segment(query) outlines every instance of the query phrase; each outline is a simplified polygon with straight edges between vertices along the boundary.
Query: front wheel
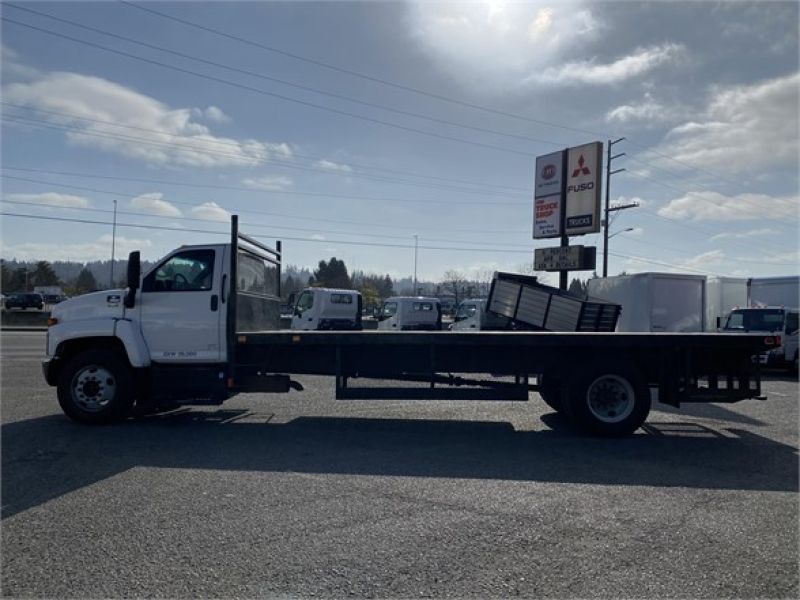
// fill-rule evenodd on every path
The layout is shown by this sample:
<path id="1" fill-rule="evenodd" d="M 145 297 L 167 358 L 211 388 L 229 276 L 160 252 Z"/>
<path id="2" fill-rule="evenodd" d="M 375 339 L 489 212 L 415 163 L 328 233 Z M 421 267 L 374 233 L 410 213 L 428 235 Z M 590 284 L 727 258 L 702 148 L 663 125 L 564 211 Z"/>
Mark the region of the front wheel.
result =
<path id="1" fill-rule="evenodd" d="M 591 368 L 580 374 L 569 382 L 564 407 L 567 414 L 576 425 L 591 433 L 602 436 L 617 437 L 631 434 L 643 424 L 649 413 L 651 405 L 650 390 L 636 369 L 623 365 L 602 365 L 595 368 Z"/>
<path id="2" fill-rule="evenodd" d="M 109 423 L 123 418 L 128 415 L 134 402 L 133 381 L 130 369 L 124 360 L 112 352 L 106 351 L 89 350 L 76 355 L 65 364 L 59 375 L 57 388 L 59 403 L 67 416 L 76 421 L 95 424 Z"/>

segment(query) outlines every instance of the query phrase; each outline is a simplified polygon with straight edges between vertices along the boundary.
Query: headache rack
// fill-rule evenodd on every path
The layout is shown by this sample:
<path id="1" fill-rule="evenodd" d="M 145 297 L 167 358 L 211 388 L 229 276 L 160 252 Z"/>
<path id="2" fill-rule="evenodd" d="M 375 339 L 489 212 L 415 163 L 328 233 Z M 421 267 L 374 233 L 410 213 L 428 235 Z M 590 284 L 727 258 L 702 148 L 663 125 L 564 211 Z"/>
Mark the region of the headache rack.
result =
<path id="1" fill-rule="evenodd" d="M 280 329 L 280 309 L 282 245 L 278 240 L 274 249 L 239 231 L 238 215 L 232 215 L 231 219 L 230 286 L 223 281 L 223 292 L 222 303 L 227 300 L 226 339 L 229 368 L 229 376 L 228 387 L 233 387 L 235 376 L 237 335 L 241 331 L 272 331 Z M 259 270 L 263 267 L 263 273 Z"/>

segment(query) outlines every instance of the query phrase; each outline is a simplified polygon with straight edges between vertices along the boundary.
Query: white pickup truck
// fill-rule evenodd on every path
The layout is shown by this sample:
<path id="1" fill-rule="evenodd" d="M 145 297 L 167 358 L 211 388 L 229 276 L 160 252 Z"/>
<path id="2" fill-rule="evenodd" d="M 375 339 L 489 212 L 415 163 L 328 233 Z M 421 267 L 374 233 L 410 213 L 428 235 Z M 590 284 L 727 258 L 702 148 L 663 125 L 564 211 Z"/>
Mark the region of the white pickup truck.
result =
<path id="1" fill-rule="evenodd" d="M 384 331 L 279 331 L 281 245 L 273 249 L 239 232 L 237 216 L 233 217 L 230 243 L 179 247 L 141 275 L 138 251 L 129 255 L 127 289 L 99 292 L 64 301 L 53 309 L 48 329 L 44 376 L 55 387 L 63 411 L 78 422 L 103 423 L 126 417 L 135 405 L 144 412 L 165 401 L 189 404 L 218 404 L 240 392 L 286 392 L 303 388 L 290 374 L 334 375 L 336 398 L 439 398 L 529 400 L 529 391 L 539 391 L 546 402 L 580 427 L 596 434 L 615 436 L 630 434 L 644 422 L 650 410 L 651 388 L 658 388 L 660 401 L 677 406 L 684 402 L 734 402 L 760 396 L 759 364 L 750 359 L 777 342 L 770 335 L 519 331 L 496 332 Z M 353 387 L 347 382 L 357 378 L 403 381 L 403 386 Z M 490 375 L 512 376 L 513 383 Z"/>

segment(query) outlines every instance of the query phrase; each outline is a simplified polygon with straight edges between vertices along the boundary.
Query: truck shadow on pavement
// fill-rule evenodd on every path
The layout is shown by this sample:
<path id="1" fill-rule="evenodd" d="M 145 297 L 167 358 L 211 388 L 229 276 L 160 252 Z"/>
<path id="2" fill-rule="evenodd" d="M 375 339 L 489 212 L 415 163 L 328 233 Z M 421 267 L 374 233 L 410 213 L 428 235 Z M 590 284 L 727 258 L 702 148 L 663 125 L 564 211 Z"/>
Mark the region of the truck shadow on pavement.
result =
<path id="1" fill-rule="evenodd" d="M 2 425 L 2 514 L 5 518 L 136 467 L 235 471 L 489 479 L 630 486 L 682 487 L 733 490 L 798 492 L 797 449 L 744 430 L 729 428 L 714 429 L 689 422 L 648 424 L 638 434 L 626 439 L 589 438 L 575 432 L 558 414 L 545 415 L 542 420 L 552 428 L 544 431 L 516 431 L 511 424 L 502 422 L 332 417 L 298 417 L 286 423 L 271 423 L 267 415 L 241 410 L 204 411 L 184 409 L 104 427 L 80 426 L 59 414 Z"/>

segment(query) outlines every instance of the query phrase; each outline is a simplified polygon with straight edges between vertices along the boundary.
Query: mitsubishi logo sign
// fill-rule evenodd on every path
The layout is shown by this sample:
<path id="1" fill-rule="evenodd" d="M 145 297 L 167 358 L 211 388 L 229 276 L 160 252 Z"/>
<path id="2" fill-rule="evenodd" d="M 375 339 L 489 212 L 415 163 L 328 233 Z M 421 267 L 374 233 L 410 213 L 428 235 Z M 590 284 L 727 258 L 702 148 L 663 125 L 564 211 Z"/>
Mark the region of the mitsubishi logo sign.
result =
<path id="1" fill-rule="evenodd" d="M 578 160 L 578 165 L 575 169 L 572 174 L 572 178 L 578 177 L 580 174 L 586 175 L 590 175 L 591 173 L 590 169 L 585 166 L 585 160 L 583 154 L 581 154 Z"/>
<path id="2" fill-rule="evenodd" d="M 565 189 L 564 233 L 569 236 L 581 235 L 598 232 L 600 228 L 600 176 L 602 145 L 599 141 L 568 149 L 566 173 L 571 174 Z"/>

